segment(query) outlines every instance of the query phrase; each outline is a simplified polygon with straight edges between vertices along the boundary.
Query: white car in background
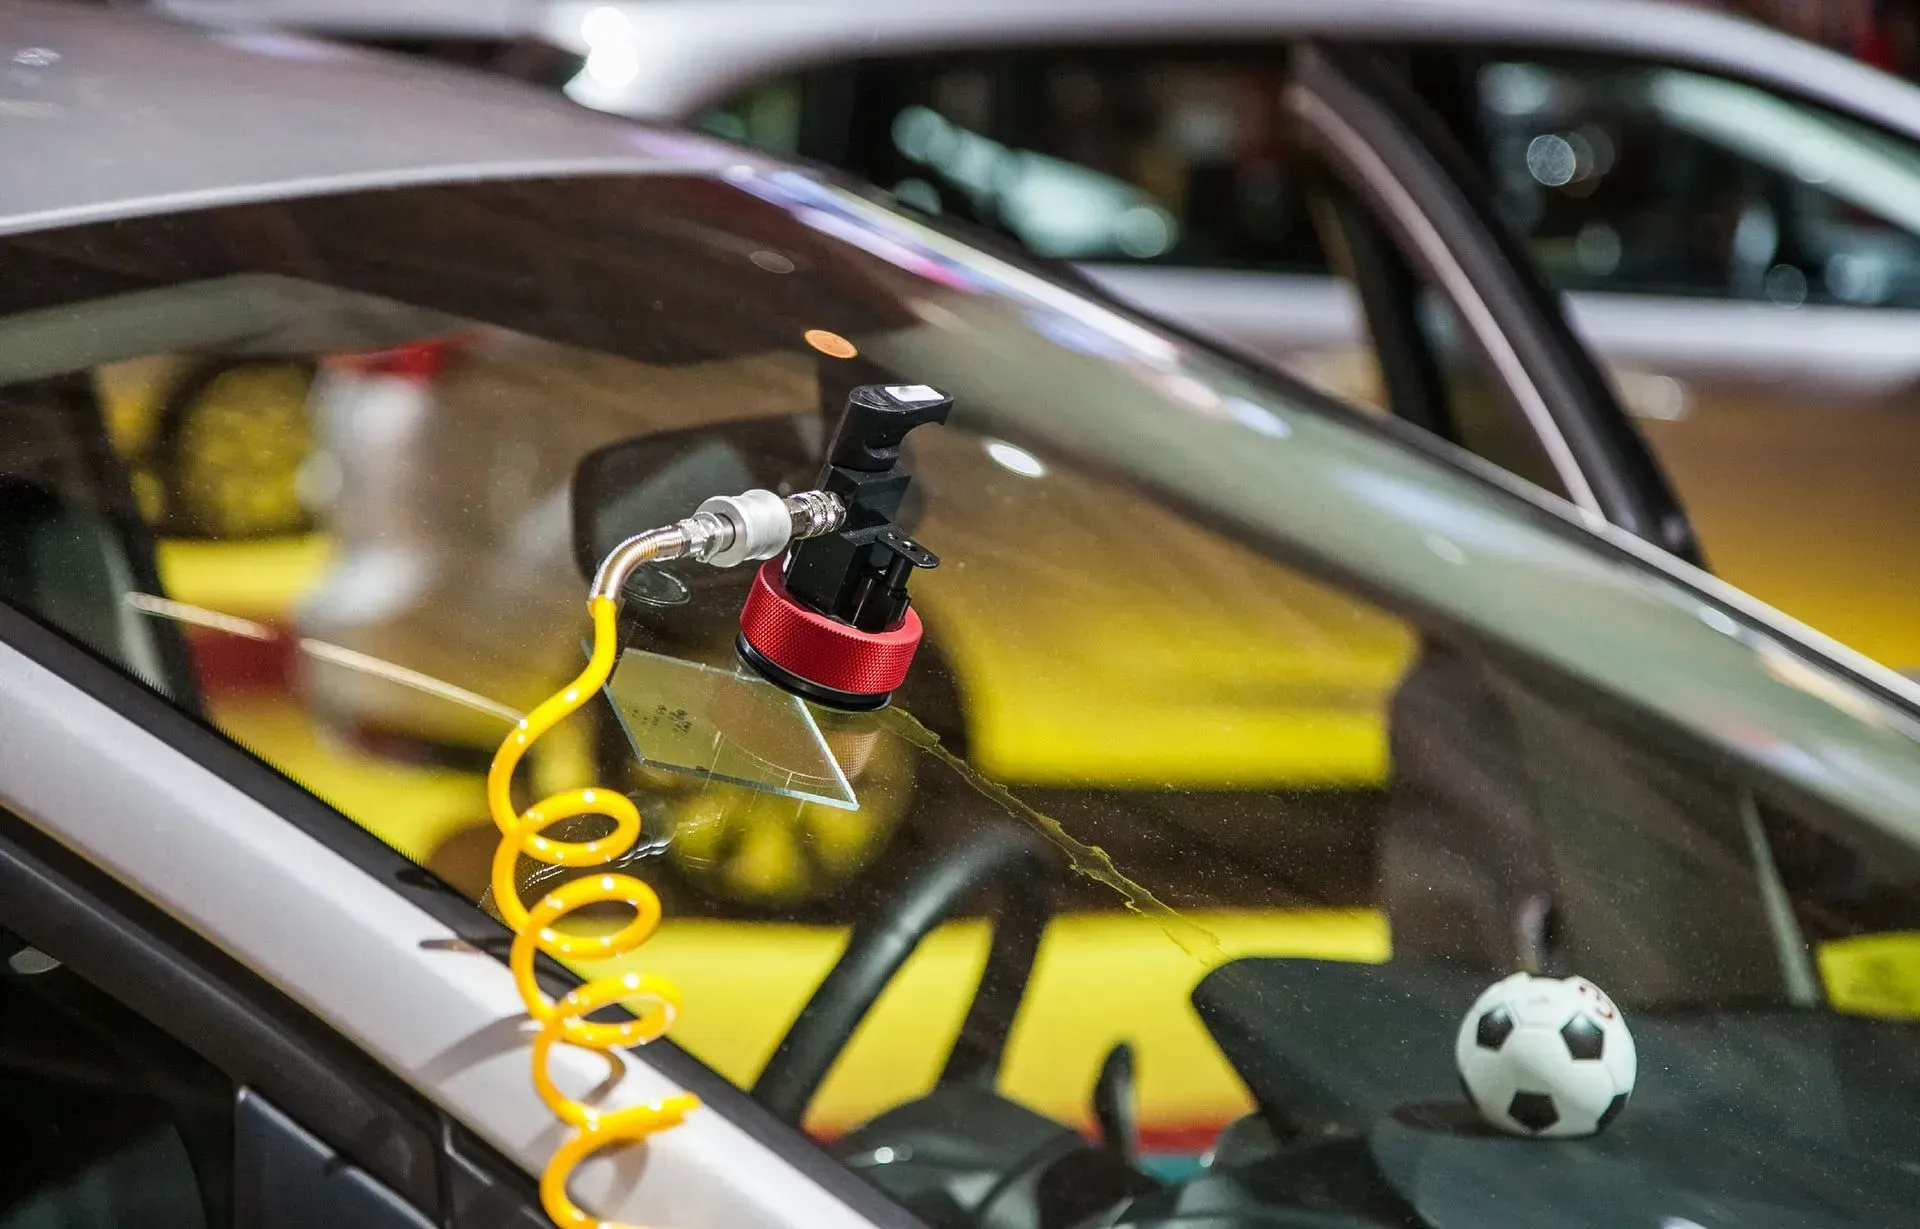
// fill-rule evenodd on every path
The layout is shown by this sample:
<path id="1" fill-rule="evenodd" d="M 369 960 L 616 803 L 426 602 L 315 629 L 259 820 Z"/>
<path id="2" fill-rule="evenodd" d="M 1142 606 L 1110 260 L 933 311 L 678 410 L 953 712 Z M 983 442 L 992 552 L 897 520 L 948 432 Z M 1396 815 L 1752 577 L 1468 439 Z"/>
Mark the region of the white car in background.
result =
<path id="1" fill-rule="evenodd" d="M 1203 0 L 1177 5 L 1131 0 L 909 4 L 883 0 L 591 0 L 335 4 L 327 0 L 158 0 L 158 7 L 195 20 L 290 27 L 418 47 L 459 34 L 464 50 L 549 45 L 576 57 L 572 68 L 541 70 L 580 103 L 621 114 L 685 121 L 780 154 L 827 162 L 891 189 L 902 202 L 1000 229 L 1038 255 L 1068 261 L 1108 291 L 1210 337 L 1264 357 L 1335 393 L 1422 420 L 1417 408 L 1391 404 L 1347 269 L 1336 273 L 1290 169 L 1274 158 L 1275 86 L 1284 58 L 1306 42 L 1368 47 L 1393 60 L 1461 147 L 1461 186 L 1499 213 L 1568 302 L 1573 325 L 1605 364 L 1620 404 L 1656 454 L 1715 572 L 1898 669 L 1920 669 L 1920 555 L 1908 547 L 1920 513 L 1910 476 L 1920 465 L 1920 91 L 1860 64 L 1753 24 L 1698 9 L 1633 0 Z M 1462 429 L 1442 432 L 1582 503 L 1580 486 L 1534 415 L 1482 449 Z M 1455 363 L 1449 321 L 1426 309 L 1420 322 Z"/>

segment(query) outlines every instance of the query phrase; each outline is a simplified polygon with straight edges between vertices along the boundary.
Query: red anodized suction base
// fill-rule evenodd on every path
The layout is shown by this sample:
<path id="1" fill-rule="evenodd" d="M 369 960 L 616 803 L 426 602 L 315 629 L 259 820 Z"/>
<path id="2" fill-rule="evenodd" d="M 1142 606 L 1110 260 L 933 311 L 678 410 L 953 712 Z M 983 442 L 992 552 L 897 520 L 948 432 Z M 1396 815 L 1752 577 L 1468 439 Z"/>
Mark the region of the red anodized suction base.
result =
<path id="1" fill-rule="evenodd" d="M 741 615 L 740 649 L 743 657 L 770 680 L 805 697 L 841 708 L 868 709 L 881 707 L 905 678 L 924 632 L 920 619 L 910 606 L 897 626 L 878 633 L 861 631 L 804 607 L 788 594 L 781 575 L 781 559 L 773 559 L 758 569 Z"/>

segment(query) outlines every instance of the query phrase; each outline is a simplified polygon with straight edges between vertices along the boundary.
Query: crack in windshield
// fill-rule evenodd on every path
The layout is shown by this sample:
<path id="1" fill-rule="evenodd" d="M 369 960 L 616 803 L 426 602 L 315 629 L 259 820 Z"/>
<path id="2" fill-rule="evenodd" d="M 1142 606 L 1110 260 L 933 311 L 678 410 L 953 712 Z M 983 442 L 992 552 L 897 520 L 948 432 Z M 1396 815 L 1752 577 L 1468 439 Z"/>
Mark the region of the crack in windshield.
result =
<path id="1" fill-rule="evenodd" d="M 894 706 L 878 714 L 881 726 L 942 762 L 976 792 L 1034 829 L 1066 854 L 1073 872 L 1113 889 L 1129 911 L 1157 921 L 1176 946 L 1207 968 L 1225 961 L 1225 954 L 1216 936 L 1155 897 L 1152 892 L 1120 871 L 1104 848 L 1078 841 L 1056 820 L 1020 800 L 1004 786 L 984 776 L 941 744 L 939 736 L 903 709 Z"/>

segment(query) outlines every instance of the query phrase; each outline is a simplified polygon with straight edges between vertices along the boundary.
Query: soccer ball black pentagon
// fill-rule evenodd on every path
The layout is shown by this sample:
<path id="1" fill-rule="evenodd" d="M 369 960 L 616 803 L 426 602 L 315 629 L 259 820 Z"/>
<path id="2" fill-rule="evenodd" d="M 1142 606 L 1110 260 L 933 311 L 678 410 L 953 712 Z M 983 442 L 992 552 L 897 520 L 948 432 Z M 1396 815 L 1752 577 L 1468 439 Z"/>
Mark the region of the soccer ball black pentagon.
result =
<path id="1" fill-rule="evenodd" d="M 1478 998 L 1460 1026 L 1454 1052 L 1463 1087 L 1483 1118 L 1503 1131 L 1528 1137 L 1566 1138 L 1590 1135 L 1608 1126 L 1624 1108 L 1634 1087 L 1638 1064 L 1633 1039 L 1615 1003 L 1596 986 L 1582 978 L 1540 978 L 1521 973 L 1498 982 Z"/>

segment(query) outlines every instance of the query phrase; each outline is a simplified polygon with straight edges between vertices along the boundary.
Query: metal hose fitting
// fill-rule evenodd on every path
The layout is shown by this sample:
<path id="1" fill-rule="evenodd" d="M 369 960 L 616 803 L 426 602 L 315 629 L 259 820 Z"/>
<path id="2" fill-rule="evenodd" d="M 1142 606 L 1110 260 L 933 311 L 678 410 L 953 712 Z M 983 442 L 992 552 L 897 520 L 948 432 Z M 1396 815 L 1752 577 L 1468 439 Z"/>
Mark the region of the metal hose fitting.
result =
<path id="1" fill-rule="evenodd" d="M 791 540 L 797 541 L 820 536 L 836 531 L 844 522 L 846 507 L 838 496 L 830 492 L 818 490 L 810 490 L 787 496 L 784 502 L 791 516 Z"/>
<path id="2" fill-rule="evenodd" d="M 758 489 L 731 496 L 714 497 L 704 502 L 692 517 L 627 538 L 612 550 L 600 564 L 589 591 L 589 597 L 617 599 L 634 571 L 647 564 L 691 557 L 720 568 L 774 557 L 793 542 L 834 532 L 845 520 L 845 506 L 835 494 L 814 489 L 782 498 L 772 492 Z"/>

